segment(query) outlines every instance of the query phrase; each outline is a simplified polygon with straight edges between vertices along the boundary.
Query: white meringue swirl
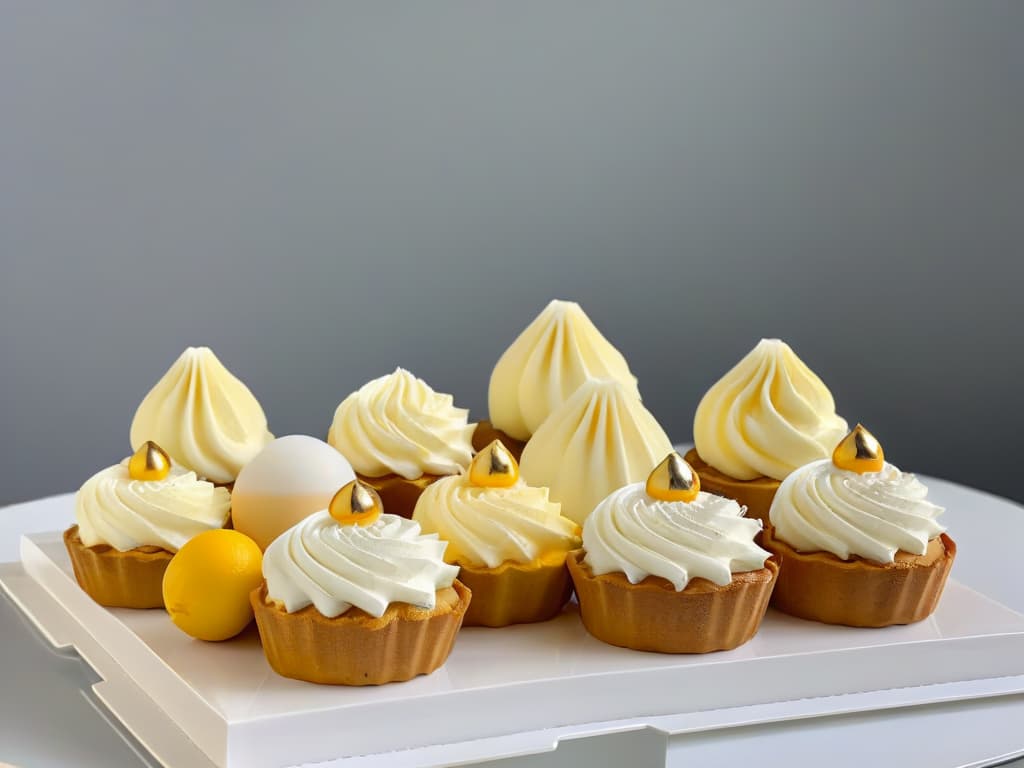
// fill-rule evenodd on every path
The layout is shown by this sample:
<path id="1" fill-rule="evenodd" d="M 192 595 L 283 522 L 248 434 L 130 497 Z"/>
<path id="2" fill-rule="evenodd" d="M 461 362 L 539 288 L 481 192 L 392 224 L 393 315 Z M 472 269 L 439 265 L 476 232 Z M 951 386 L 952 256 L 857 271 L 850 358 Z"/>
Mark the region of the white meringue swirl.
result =
<path id="1" fill-rule="evenodd" d="M 945 510 L 926 499 L 927 489 L 913 474 L 905 473 L 887 462 L 880 472 L 861 474 L 836 467 L 829 459 L 812 462 L 798 469 L 783 481 L 774 498 L 769 515 L 775 536 L 800 552 L 827 551 L 844 560 L 856 555 L 880 563 L 893 563 L 898 550 L 917 555 L 925 554 L 929 542 L 946 530 L 936 519 Z"/>
<path id="2" fill-rule="evenodd" d="M 671 582 L 677 591 L 683 590 L 691 579 L 701 577 L 719 586 L 730 584 L 733 573 L 761 570 L 770 554 L 755 543 L 754 538 L 761 529 L 760 521 L 742 516 L 745 509 L 731 499 L 703 492 L 692 502 L 672 502 L 653 499 L 646 492 L 644 483 L 634 483 L 614 491 L 596 507 L 583 525 L 583 546 L 586 552 L 585 559 L 594 575 L 621 571 L 633 585 L 650 576 L 658 576 Z"/>
<path id="3" fill-rule="evenodd" d="M 452 395 L 436 393 L 426 382 L 400 367 L 394 373 L 372 380 L 347 397 L 337 408 L 328 435 L 328 442 L 346 457 L 356 471 L 365 477 L 377 477 L 393 473 L 412 480 L 427 474 L 442 476 L 456 474 L 468 467 L 473 455 L 471 440 L 476 425 L 468 423 L 468 410 L 454 407 Z"/>
<path id="4" fill-rule="evenodd" d="M 86 547 L 104 544 L 122 552 L 144 546 L 156 546 L 174 553 L 195 535 L 204 531 L 224 527 L 230 513 L 230 492 L 200 479 L 191 471 L 173 464 L 166 479 L 154 481 L 134 480 L 129 475 L 127 458 L 121 463 L 101 470 L 88 479 L 76 494 L 76 520 L 82 542 Z"/>
<path id="5" fill-rule="evenodd" d="M 264 555 L 263 568 L 269 598 L 284 605 L 289 614 L 311 605 L 326 618 L 338 617 L 354 605 L 374 617 L 381 617 L 392 602 L 403 602 L 430 610 L 435 607 L 437 591 L 451 586 L 459 571 L 459 567 L 445 563 L 443 557 L 447 545 L 434 534 L 422 535 L 419 523 L 386 513 L 367 526 L 338 524 L 326 509 L 298 523 L 273 541 Z"/>
<path id="6" fill-rule="evenodd" d="M 424 532 L 435 532 L 448 543 L 446 560 L 462 565 L 495 568 L 505 562 L 530 563 L 549 553 L 567 552 L 579 546 L 579 528 L 573 521 L 561 515 L 561 505 L 549 499 L 548 489 L 532 487 L 520 481 L 508 488 L 488 488 L 471 485 L 466 474 L 441 479 L 429 486 L 419 498 L 412 518 L 422 524 Z"/>

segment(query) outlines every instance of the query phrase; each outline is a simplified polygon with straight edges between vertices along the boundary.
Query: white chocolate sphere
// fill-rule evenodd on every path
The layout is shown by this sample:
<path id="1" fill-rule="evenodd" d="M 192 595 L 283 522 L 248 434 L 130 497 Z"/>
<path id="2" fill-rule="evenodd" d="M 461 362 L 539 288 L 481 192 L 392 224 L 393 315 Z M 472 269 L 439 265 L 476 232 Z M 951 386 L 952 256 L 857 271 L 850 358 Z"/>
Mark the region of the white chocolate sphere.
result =
<path id="1" fill-rule="evenodd" d="M 273 440 L 239 472 L 232 491 L 232 519 L 234 528 L 248 536 L 263 550 L 280 534 L 311 514 L 327 508 L 330 501 L 340 488 L 356 477 L 348 461 L 335 449 L 321 440 L 305 435 L 290 435 Z"/>

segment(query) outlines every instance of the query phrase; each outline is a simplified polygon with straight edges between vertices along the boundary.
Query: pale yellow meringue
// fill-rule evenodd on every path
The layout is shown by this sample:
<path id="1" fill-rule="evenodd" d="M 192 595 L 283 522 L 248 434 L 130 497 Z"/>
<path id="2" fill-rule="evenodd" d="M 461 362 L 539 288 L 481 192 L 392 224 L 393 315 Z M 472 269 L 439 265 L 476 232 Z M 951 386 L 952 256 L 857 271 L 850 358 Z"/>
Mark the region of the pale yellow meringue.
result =
<path id="1" fill-rule="evenodd" d="M 622 354 L 604 337 L 577 303 L 553 299 L 516 339 L 499 360 L 492 373 L 489 390 L 489 418 L 494 427 L 519 440 L 528 440 L 550 413 L 564 403 L 584 382 L 594 379 L 616 379 L 635 397 L 639 398 L 636 379 Z"/>
<path id="2" fill-rule="evenodd" d="M 200 477 L 222 484 L 233 482 L 243 466 L 274 438 L 267 428 L 267 419 L 258 401 L 241 381 L 232 375 L 208 347 L 188 347 L 142 401 L 136 412 L 130 428 L 130 440 L 133 452 L 148 440 L 156 442 L 178 463 L 196 472 Z"/>
<path id="3" fill-rule="evenodd" d="M 764 338 L 755 348 L 707 391 L 697 408 L 694 423 L 695 448 L 703 461 L 736 480 L 750 480 L 762 476 L 782 480 L 797 468 L 810 462 L 829 457 L 834 447 L 847 432 L 847 422 L 836 414 L 834 400 L 829 390 L 784 341 Z"/>
<path id="4" fill-rule="evenodd" d="M 359 475 L 377 477 L 393 473 L 411 480 L 429 474 L 441 476 L 459 473 L 469 466 L 473 453 L 471 439 L 476 425 L 468 422 L 468 410 L 455 407 L 452 395 L 435 392 L 425 381 L 400 367 L 391 374 L 372 380 L 345 398 L 337 408 L 328 433 L 328 442 L 345 456 Z"/>
<path id="5" fill-rule="evenodd" d="M 544 422 L 526 445 L 520 463 L 521 476 L 530 485 L 550 488 L 550 498 L 562 504 L 562 514 L 581 524 L 601 500 L 613 491 L 627 484 L 646 480 L 652 467 L 658 464 L 673 448 L 666 433 L 629 387 L 615 380 L 597 380 L 586 383 Z"/>

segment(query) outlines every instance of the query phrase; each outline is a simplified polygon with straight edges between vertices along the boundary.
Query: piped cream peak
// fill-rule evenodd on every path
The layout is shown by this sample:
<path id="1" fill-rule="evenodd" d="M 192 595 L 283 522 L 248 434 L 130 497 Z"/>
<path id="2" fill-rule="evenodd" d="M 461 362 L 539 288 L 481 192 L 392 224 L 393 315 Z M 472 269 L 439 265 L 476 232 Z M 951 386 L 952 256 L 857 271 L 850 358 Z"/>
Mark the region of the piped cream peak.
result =
<path id="1" fill-rule="evenodd" d="M 653 416 L 625 385 L 615 380 L 588 381 L 548 418 L 527 444 L 520 462 L 522 477 L 529 485 L 549 487 L 552 499 L 562 503 L 562 513 L 580 524 L 607 494 L 625 484 L 645 481 L 654 465 L 672 451 L 671 441 Z"/>
<path id="2" fill-rule="evenodd" d="M 706 392 L 697 409 L 694 420 L 695 447 L 702 460 L 724 474 L 736 480 L 752 480 L 761 476 L 781 480 L 798 467 L 815 460 L 826 458 L 847 430 L 847 422 L 836 414 L 833 397 L 823 382 L 795 353 L 786 343 L 778 339 L 763 339 Z"/>
<path id="3" fill-rule="evenodd" d="M 489 415 L 493 425 L 515 439 L 526 440 L 534 433 L 551 413 L 563 404 L 588 380 L 611 378 L 618 381 L 635 397 L 640 398 L 636 380 L 623 356 L 598 330 L 578 303 L 553 299 L 513 342 L 500 358 L 492 373 L 489 390 Z"/>
<path id="4" fill-rule="evenodd" d="M 138 450 L 148 439 L 157 442 L 177 463 L 216 483 L 232 483 L 241 468 L 274 438 L 267 428 L 266 417 L 259 403 L 247 387 L 227 369 L 208 347 L 189 347 L 179 357 L 141 402 L 131 423 L 130 440 L 133 450 Z"/>

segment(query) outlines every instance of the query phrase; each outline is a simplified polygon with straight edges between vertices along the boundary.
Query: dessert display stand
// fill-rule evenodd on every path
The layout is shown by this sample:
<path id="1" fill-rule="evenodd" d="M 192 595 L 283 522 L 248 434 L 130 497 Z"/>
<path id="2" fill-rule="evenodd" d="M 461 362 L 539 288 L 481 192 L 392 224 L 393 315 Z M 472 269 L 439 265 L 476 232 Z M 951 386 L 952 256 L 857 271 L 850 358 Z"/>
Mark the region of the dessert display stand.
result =
<path id="1" fill-rule="evenodd" d="M 912 626 L 863 631 L 802 621 L 769 611 L 759 635 L 736 651 L 698 656 L 666 656 L 613 648 L 586 635 L 573 605 L 552 622 L 501 629 L 465 628 L 448 663 L 434 674 L 405 683 L 369 688 L 332 688 L 283 679 L 269 669 L 252 629 L 234 641 L 208 645 L 180 634 L 162 611 L 107 610 L 93 603 L 75 584 L 59 533 L 73 517 L 73 496 L 64 495 L 0 511 L 4 534 L 20 523 L 25 535 L 0 538 L 0 561 L 19 561 L 0 567 L 0 585 L 55 647 L 72 646 L 101 677 L 93 692 L 158 762 L 171 766 L 279 766 L 300 765 L 375 766 L 508 765 L 683 765 L 704 749 L 741 756 L 745 740 L 755 736 L 766 745 L 800 732 L 805 748 L 829 734 L 827 744 L 856 743 L 865 729 L 901 723 L 901 733 L 928 732 L 924 717 L 969 727 L 973 717 L 990 728 L 1024 718 L 1024 589 L 1000 573 L 999 563 L 1011 562 L 1013 542 L 1024 533 L 1024 508 L 944 481 L 926 479 L 936 502 L 949 508 L 945 519 L 960 550 L 940 608 L 930 619 Z M 934 730 L 930 734 L 906 745 L 907 755 L 921 757 L 930 747 L 950 765 L 986 764 L 1024 752 L 1024 736 L 1005 728 L 996 731 L 982 755 L 968 759 L 965 750 L 981 748 L 961 737 L 962 759 Z"/>

